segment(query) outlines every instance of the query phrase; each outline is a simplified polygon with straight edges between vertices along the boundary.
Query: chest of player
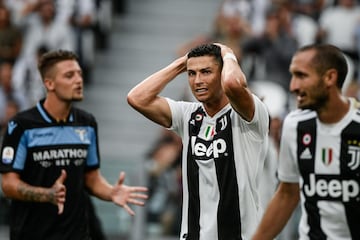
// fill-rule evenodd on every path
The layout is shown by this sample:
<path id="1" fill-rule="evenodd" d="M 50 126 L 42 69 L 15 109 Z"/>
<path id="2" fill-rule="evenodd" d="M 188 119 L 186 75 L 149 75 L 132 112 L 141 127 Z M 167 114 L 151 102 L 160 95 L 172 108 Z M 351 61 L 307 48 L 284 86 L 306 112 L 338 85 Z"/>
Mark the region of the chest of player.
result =
<path id="1" fill-rule="evenodd" d="M 45 167 L 56 166 L 61 167 L 73 165 L 76 166 L 82 166 L 87 157 L 89 148 L 94 137 L 91 128 L 85 127 L 59 126 L 54 127 L 43 128 L 27 130 L 24 134 L 24 138 L 26 142 L 28 163 Z"/>
<path id="2" fill-rule="evenodd" d="M 232 128 L 230 115 L 230 111 L 226 112 L 228 113 L 222 115 L 217 118 L 206 117 L 200 113 L 196 115 L 190 122 L 189 126 L 189 130 L 190 146 L 192 155 L 195 159 L 200 160 L 216 159 L 220 158 L 224 156 L 228 156 L 232 151 L 233 140 L 232 135 Z"/>
<path id="3" fill-rule="evenodd" d="M 335 128 L 332 126 L 327 127 L 319 124 L 314 120 L 310 120 L 305 122 L 300 123 L 297 130 L 297 159 L 301 176 L 303 180 L 303 184 L 302 189 L 305 195 L 309 198 L 313 197 L 319 199 L 341 201 L 345 202 L 352 201 L 360 201 L 360 137 L 359 133 L 360 127 L 359 123 L 355 122 L 349 122 L 348 124 Z"/>

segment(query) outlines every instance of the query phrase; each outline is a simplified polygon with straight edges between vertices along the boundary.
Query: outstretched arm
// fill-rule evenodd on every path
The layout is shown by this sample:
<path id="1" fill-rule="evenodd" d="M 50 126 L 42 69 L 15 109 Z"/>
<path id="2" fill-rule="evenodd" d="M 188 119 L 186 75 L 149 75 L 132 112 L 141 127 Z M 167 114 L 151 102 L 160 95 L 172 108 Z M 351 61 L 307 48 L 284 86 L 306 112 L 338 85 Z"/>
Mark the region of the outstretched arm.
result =
<path id="1" fill-rule="evenodd" d="M 48 202 L 53 204 L 58 207 L 58 214 L 62 214 L 63 212 L 66 195 L 66 188 L 64 184 L 63 184 L 66 178 L 66 174 L 65 170 L 62 170 L 60 175 L 54 183 L 51 188 L 47 188 L 34 186 L 28 184 L 21 180 L 19 174 L 12 172 L 6 173 L 2 175 L 2 188 L 4 193 L 6 197 L 13 199 L 24 201 L 39 202 Z"/>
<path id="2" fill-rule="evenodd" d="M 172 121 L 170 108 L 165 98 L 159 96 L 160 93 L 165 87 L 168 83 L 186 70 L 186 66 L 187 56 L 184 56 L 177 59 L 164 68 L 155 73 L 151 75 L 136 86 L 128 93 L 127 100 L 130 105 L 139 112 L 149 119 L 165 127 L 170 127 Z"/>
<path id="3" fill-rule="evenodd" d="M 299 201 L 299 187 L 298 183 L 287 183 L 281 182 L 274 196 L 270 202 L 266 210 L 258 228 L 253 237 L 252 240 L 271 240 L 275 238 L 281 231 L 287 222 L 297 205 Z"/>
<path id="4" fill-rule="evenodd" d="M 118 182 L 113 186 L 109 184 L 105 178 L 101 175 L 99 170 L 90 170 L 86 175 L 85 181 L 88 188 L 93 195 L 103 200 L 107 201 L 111 201 L 118 205 L 122 207 L 131 215 L 135 215 L 134 211 L 130 208 L 128 204 L 132 204 L 140 206 L 143 206 L 144 204 L 143 200 L 145 200 L 149 197 L 145 194 L 148 188 L 139 186 L 128 186 L 124 184 L 125 177 L 125 173 L 121 172 Z"/>
<path id="5" fill-rule="evenodd" d="M 228 98 L 233 108 L 247 121 L 251 121 L 254 115 L 255 111 L 255 105 L 252 94 L 247 85 L 246 78 L 237 61 L 232 49 L 224 45 L 219 43 L 214 43 L 221 48 L 221 54 L 223 58 L 222 78 L 222 86 L 224 91 Z"/>

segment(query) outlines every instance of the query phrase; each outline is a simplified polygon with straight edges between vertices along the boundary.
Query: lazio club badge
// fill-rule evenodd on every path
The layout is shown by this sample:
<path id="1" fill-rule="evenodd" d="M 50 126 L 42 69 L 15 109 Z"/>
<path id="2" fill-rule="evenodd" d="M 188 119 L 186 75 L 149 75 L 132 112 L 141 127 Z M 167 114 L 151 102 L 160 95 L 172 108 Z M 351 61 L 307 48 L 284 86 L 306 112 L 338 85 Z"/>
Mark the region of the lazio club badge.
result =
<path id="1" fill-rule="evenodd" d="M 2 162 L 5 164 L 9 164 L 13 161 L 14 155 L 14 149 L 11 147 L 4 147 L 2 154 Z"/>

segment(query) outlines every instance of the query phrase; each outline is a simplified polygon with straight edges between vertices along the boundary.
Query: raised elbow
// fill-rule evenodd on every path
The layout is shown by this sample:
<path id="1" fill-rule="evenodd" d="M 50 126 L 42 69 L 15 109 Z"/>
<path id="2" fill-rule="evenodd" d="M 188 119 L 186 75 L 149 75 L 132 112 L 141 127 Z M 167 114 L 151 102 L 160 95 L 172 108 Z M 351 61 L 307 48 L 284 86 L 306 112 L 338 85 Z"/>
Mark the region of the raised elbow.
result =
<path id="1" fill-rule="evenodd" d="M 136 104 L 136 100 L 133 95 L 134 94 L 130 93 L 127 95 L 127 101 L 130 106 L 134 107 Z"/>
<path id="2" fill-rule="evenodd" d="M 131 93 L 128 93 L 127 97 L 127 101 L 129 105 L 135 109 L 137 109 L 141 108 L 142 103 L 141 96 L 140 96 L 134 92 L 129 92 Z"/>

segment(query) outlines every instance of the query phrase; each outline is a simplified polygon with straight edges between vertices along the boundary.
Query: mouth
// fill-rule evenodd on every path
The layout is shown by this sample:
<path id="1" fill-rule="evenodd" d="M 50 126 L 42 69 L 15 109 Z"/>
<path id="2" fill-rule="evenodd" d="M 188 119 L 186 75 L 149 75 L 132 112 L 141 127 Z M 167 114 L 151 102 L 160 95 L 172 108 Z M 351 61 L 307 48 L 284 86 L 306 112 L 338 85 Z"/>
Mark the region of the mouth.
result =
<path id="1" fill-rule="evenodd" d="M 75 87 L 75 92 L 80 93 L 84 92 L 83 91 L 83 88 L 81 87 L 77 87 L 76 89 Z"/>
<path id="2" fill-rule="evenodd" d="M 303 101 L 306 96 L 306 94 L 304 93 L 297 93 L 296 96 L 297 101 L 299 102 Z"/>
<path id="3" fill-rule="evenodd" d="M 199 94 L 207 92 L 209 90 L 206 88 L 199 88 L 194 91 L 197 93 L 201 93 Z"/>

